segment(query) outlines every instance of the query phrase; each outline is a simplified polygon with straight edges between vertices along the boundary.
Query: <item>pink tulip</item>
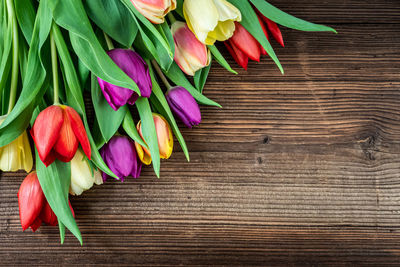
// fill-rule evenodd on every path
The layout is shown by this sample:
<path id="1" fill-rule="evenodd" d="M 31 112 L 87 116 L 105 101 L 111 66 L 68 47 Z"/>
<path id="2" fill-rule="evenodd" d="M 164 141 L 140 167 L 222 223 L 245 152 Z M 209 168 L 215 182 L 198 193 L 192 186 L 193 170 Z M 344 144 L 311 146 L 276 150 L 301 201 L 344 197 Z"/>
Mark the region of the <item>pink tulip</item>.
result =
<path id="1" fill-rule="evenodd" d="M 160 24 L 164 22 L 164 18 L 168 13 L 176 8 L 176 0 L 131 0 L 132 3 L 139 12 L 149 20 L 153 23 L 158 24 Z"/>
<path id="2" fill-rule="evenodd" d="M 173 35 L 175 46 L 175 54 L 174 61 L 178 64 L 182 71 L 189 75 L 193 76 L 197 70 L 198 70 L 209 65 L 210 61 L 210 53 L 207 48 L 205 44 L 201 43 L 196 37 L 192 31 L 188 28 L 187 24 L 179 21 L 177 21 L 172 24 L 171 29 Z"/>

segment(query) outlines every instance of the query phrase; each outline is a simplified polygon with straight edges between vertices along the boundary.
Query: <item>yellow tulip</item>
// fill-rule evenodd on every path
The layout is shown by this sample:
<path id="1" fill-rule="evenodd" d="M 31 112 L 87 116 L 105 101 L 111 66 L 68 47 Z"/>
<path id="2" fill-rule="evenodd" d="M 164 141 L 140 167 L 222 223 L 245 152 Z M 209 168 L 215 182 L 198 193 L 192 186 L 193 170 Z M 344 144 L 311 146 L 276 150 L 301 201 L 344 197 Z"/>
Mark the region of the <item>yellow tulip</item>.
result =
<path id="1" fill-rule="evenodd" d="M 0 148 L 0 170 L 5 171 L 15 171 L 23 169 L 27 172 L 30 172 L 33 166 L 33 161 L 31 149 L 27 133 L 25 130 L 20 136 L 9 144 Z M 5 117 L 0 117 L 0 125 L 5 119 Z"/>
<path id="2" fill-rule="evenodd" d="M 183 6 L 184 15 L 189 28 L 196 36 L 198 40 L 207 45 L 213 45 L 217 39 L 219 41 L 224 41 L 230 38 L 233 34 L 235 30 L 235 26 L 234 21 L 241 21 L 241 13 L 237 8 L 225 0 L 185 0 Z"/>
<path id="3" fill-rule="evenodd" d="M 70 194 L 75 195 L 81 195 L 85 191 L 91 188 L 95 182 L 98 185 L 102 184 L 103 182 L 100 172 L 97 170 L 91 169 L 87 160 L 80 147 L 71 161 L 71 177 Z"/>

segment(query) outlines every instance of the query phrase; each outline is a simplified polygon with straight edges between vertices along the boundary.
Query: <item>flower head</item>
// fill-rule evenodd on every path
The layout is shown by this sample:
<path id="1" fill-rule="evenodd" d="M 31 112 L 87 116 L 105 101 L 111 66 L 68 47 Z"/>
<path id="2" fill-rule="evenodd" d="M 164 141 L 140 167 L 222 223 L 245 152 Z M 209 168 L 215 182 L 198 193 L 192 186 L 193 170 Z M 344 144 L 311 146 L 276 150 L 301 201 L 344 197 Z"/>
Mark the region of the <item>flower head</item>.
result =
<path id="1" fill-rule="evenodd" d="M 120 69 L 126 73 L 137 85 L 140 91 L 142 97 L 150 97 L 152 90 L 152 84 L 148 66 L 139 54 L 129 49 L 114 49 L 107 52 L 107 53 Z M 139 97 L 137 93 L 132 90 L 114 85 L 99 78 L 98 79 L 99 84 L 105 98 L 111 107 L 116 110 L 128 103 L 128 104 L 133 105 Z"/>
<path id="2" fill-rule="evenodd" d="M 87 134 L 82 121 L 78 113 L 72 107 L 61 105 L 54 105 L 47 108 L 40 113 L 36 119 L 31 132 L 32 137 L 34 140 L 40 158 L 45 165 L 49 166 L 56 158 L 64 162 L 69 162 L 74 156 L 78 148 L 78 143 L 80 143 L 84 152 L 89 159 L 91 158 L 91 149 Z"/>

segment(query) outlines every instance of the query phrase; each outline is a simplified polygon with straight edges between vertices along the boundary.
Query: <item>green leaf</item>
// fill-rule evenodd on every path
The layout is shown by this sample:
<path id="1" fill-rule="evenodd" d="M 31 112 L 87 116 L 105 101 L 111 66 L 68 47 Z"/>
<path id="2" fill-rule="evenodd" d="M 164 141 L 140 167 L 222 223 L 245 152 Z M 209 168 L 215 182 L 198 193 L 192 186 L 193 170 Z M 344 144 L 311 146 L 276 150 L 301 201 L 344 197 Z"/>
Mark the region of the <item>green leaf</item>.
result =
<path id="1" fill-rule="evenodd" d="M 330 27 L 322 25 L 311 23 L 301 19 L 295 17 L 280 10 L 274 6 L 270 4 L 264 0 L 250 0 L 253 5 L 266 17 L 275 22 L 286 27 L 303 31 L 330 31 L 336 33 L 336 30 Z"/>
<path id="2" fill-rule="evenodd" d="M 175 11 L 178 13 L 181 18 L 184 18 L 183 9 L 183 4 L 184 0 L 177 0 L 176 3 L 177 1 L 177 6 Z"/>
<path id="3" fill-rule="evenodd" d="M 57 160 L 54 163 L 47 167 L 43 164 L 41 160 L 37 160 L 36 163 L 37 175 L 44 194 L 51 208 L 56 215 L 59 221 L 69 229 L 80 242 L 82 246 L 83 243 L 81 234 L 69 206 L 68 199 L 68 192 L 71 180 L 71 174 L 70 163 L 64 163 Z M 40 159 L 36 150 L 35 148 L 36 155 L 36 159 Z"/>
<path id="4" fill-rule="evenodd" d="M 92 28 L 85 11 L 81 0 L 71 0 L 67 1 L 55 0 L 47 0 L 53 12 L 53 17 L 57 24 L 69 31 L 72 47 L 79 58 L 96 76 L 112 84 L 133 90 L 140 94 L 140 91 L 135 82 L 126 75 L 111 59 L 106 53 L 99 42 Z"/>
<path id="5" fill-rule="evenodd" d="M 0 50 L 1 56 L 0 67 L 0 98 L 2 101 L 6 101 L 9 99 L 5 99 L 1 97 L 3 93 L 3 91 L 6 87 L 7 82 L 10 78 L 10 75 L 12 56 L 11 48 L 12 46 L 12 25 L 13 24 L 9 23 L 3 36 L 3 48 L 4 49 Z"/>
<path id="6" fill-rule="evenodd" d="M 152 160 L 154 170 L 157 177 L 160 177 L 160 159 L 158 141 L 154 121 L 150 107 L 149 102 L 147 98 L 140 97 L 136 102 L 136 106 L 141 120 L 143 138 L 148 145 Z"/>
<path id="7" fill-rule="evenodd" d="M 212 100 L 209 99 L 199 92 L 187 79 L 179 67 L 174 61 L 169 70 L 169 71 L 165 72 L 166 76 L 172 81 L 179 86 L 185 87 L 199 103 L 206 105 L 221 107 L 220 105 Z"/>
<path id="8" fill-rule="evenodd" d="M 82 117 L 85 113 L 84 99 L 83 99 L 80 81 L 76 73 L 74 65 L 67 46 L 65 42 L 64 38 L 59 28 L 56 24 L 53 24 L 52 29 L 52 33 L 56 44 L 59 57 L 64 69 L 67 86 L 66 91 L 68 102 L 68 104 L 76 110 Z"/>
<path id="9" fill-rule="evenodd" d="M 25 78 L 23 82 L 23 88 L 14 108 L 8 115 L 4 122 L 0 126 L 0 146 L 6 145 L 18 137 L 28 127 L 33 110 L 42 98 L 48 87 L 46 80 L 46 68 L 49 64 L 49 52 L 48 43 L 45 43 L 49 34 L 52 21 L 50 10 L 48 8 L 46 0 L 39 1 L 40 2 L 31 41 L 28 57 L 28 62 L 26 68 Z"/>
<path id="10" fill-rule="evenodd" d="M 119 179 L 112 172 L 104 162 L 91 135 L 90 129 L 88 125 L 82 91 L 81 83 L 76 72 L 72 59 L 62 34 L 58 26 L 53 24 L 52 28 L 52 32 L 56 43 L 59 55 L 66 78 L 67 88 L 66 92 L 68 103 L 73 108 L 83 117 L 83 121 L 85 126 L 86 132 L 91 145 L 92 155 L 92 160 L 95 165 L 104 172 L 113 177 Z"/>
<path id="11" fill-rule="evenodd" d="M 266 37 L 258 19 L 257 15 L 254 10 L 252 6 L 248 1 L 238 0 L 227 0 L 234 5 L 239 9 L 242 14 L 242 21 L 240 22 L 243 26 L 262 46 L 266 50 L 268 54 L 278 67 L 283 75 L 284 71 L 280 62 L 273 49 Z"/>
<path id="12" fill-rule="evenodd" d="M 174 47 L 171 47 L 166 37 L 161 34 L 153 24 L 146 18 L 140 13 L 139 13 L 130 0 L 120 0 L 128 9 L 131 12 L 132 16 L 136 21 L 139 28 L 140 33 L 146 47 L 163 69 L 167 70 L 173 61 L 174 55 Z"/>
<path id="13" fill-rule="evenodd" d="M 22 31 L 24 36 L 27 43 L 30 44 L 32 37 L 36 13 L 31 0 L 17 0 L 19 1 L 14 1 L 16 16 L 17 16 L 19 26 Z"/>
<path id="14" fill-rule="evenodd" d="M 160 66 L 165 70 L 168 70 L 172 64 L 175 52 L 175 45 L 171 30 L 167 22 L 165 21 L 164 23 L 156 25 L 157 30 L 158 30 L 165 40 L 167 40 L 170 49 L 167 54 L 160 56 L 160 60 L 163 61 Z M 170 56 L 170 52 L 172 52 L 172 61 L 170 57 Z"/>
<path id="15" fill-rule="evenodd" d="M 239 74 L 234 70 L 233 70 L 229 64 L 222 55 L 219 51 L 217 47 L 214 45 L 208 45 L 209 50 L 210 48 L 211 53 L 216 61 L 222 66 L 230 72 L 235 74 Z"/>
<path id="16" fill-rule="evenodd" d="M 111 37 L 121 44 L 127 47 L 131 46 L 135 38 L 138 31 L 138 28 L 130 13 L 124 5 L 120 1 L 100 0 L 85 0 L 84 4 L 88 15 L 96 24 L 99 27 Z"/>
<path id="17" fill-rule="evenodd" d="M 194 81 L 195 87 L 200 91 L 198 92 L 202 93 L 206 82 L 211 68 L 212 62 L 210 61 L 209 65 L 197 71 L 194 76 Z"/>
<path id="18" fill-rule="evenodd" d="M 163 92 L 158 83 L 156 79 L 155 74 L 153 70 L 149 61 L 147 61 L 149 68 L 153 86 L 152 93 L 150 99 L 152 103 L 156 106 L 158 111 L 164 116 L 171 126 L 175 136 L 176 136 L 179 143 L 186 157 L 187 161 L 190 161 L 189 153 L 187 147 L 186 143 L 180 131 L 166 99 Z"/>
<path id="19" fill-rule="evenodd" d="M 141 145 L 147 149 L 148 149 L 148 147 L 140 136 L 140 135 L 137 130 L 135 123 L 132 116 L 130 112 L 128 111 L 126 114 L 122 124 L 123 128 L 130 138 Z"/>
<path id="20" fill-rule="evenodd" d="M 127 113 L 128 109 L 126 105 L 121 107 L 116 111 L 112 109 L 108 102 L 106 100 L 101 90 L 96 77 L 92 74 L 91 83 L 91 90 L 92 100 L 99 128 L 104 139 L 106 143 L 114 136 L 121 124 L 124 118 Z"/>

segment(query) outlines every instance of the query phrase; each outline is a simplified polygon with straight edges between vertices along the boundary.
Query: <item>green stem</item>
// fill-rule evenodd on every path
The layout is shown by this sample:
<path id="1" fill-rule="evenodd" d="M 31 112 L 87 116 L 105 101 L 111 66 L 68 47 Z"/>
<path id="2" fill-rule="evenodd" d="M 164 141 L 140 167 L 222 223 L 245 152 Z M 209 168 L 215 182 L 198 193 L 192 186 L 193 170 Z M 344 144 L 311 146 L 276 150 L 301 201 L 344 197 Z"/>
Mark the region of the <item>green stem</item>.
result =
<path id="1" fill-rule="evenodd" d="M 114 46 L 112 41 L 110 37 L 103 31 L 103 32 L 105 39 L 106 42 L 109 50 L 110 50 L 114 49 Z"/>
<path id="2" fill-rule="evenodd" d="M 53 34 L 53 29 L 50 33 L 51 56 L 52 67 L 53 79 L 53 89 L 54 93 L 53 95 L 54 99 L 54 103 L 55 105 L 59 104 L 59 88 L 58 69 L 58 65 L 57 50 L 56 45 Z"/>
<path id="3" fill-rule="evenodd" d="M 14 5 L 12 0 L 7 0 L 7 8 L 11 23 L 12 23 L 13 38 L 12 67 L 11 85 L 8 109 L 8 113 L 10 113 L 13 108 L 15 104 L 17 91 L 18 80 L 19 70 L 19 55 L 18 57 L 19 40 L 17 22 L 15 12 Z"/>
<path id="4" fill-rule="evenodd" d="M 176 19 L 172 13 L 173 12 L 169 12 L 167 15 L 169 19 L 171 24 L 172 24 L 177 21 L 176 20 Z"/>
<path id="5" fill-rule="evenodd" d="M 161 79 L 164 84 L 167 88 L 167 90 L 171 89 L 172 88 L 171 84 L 170 84 L 162 71 L 157 62 L 154 59 L 151 61 L 158 75 Z"/>

